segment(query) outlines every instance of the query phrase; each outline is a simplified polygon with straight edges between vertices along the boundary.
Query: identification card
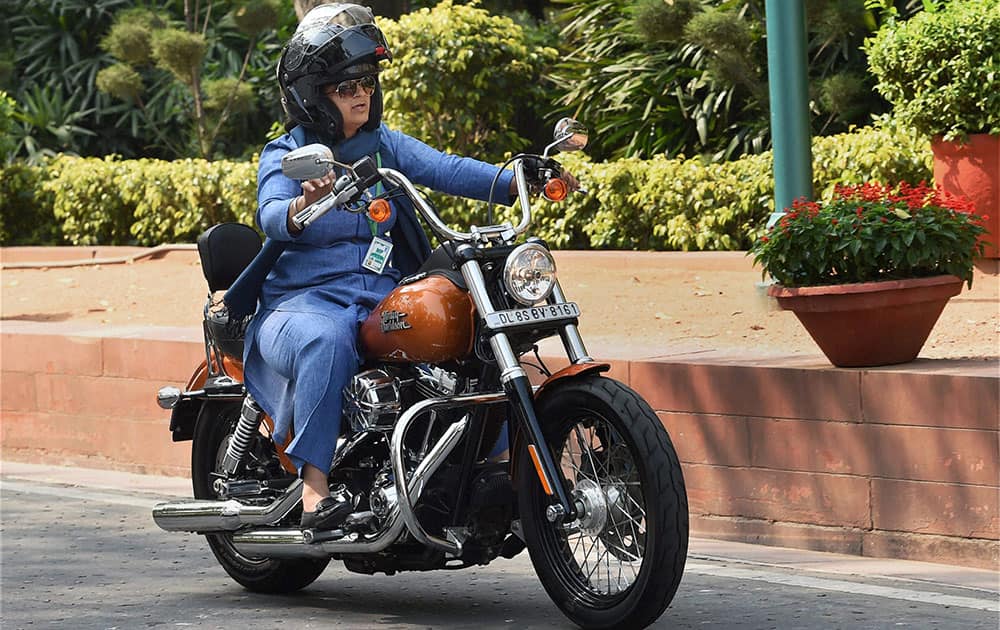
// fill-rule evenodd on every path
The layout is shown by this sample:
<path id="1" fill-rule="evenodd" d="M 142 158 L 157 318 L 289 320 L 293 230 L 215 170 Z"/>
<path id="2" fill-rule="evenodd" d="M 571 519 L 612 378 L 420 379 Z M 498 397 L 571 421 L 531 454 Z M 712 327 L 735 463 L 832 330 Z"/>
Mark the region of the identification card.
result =
<path id="1" fill-rule="evenodd" d="M 392 243 L 378 237 L 374 237 L 367 252 L 362 264 L 364 268 L 374 272 L 381 275 L 387 264 L 393 247 Z"/>

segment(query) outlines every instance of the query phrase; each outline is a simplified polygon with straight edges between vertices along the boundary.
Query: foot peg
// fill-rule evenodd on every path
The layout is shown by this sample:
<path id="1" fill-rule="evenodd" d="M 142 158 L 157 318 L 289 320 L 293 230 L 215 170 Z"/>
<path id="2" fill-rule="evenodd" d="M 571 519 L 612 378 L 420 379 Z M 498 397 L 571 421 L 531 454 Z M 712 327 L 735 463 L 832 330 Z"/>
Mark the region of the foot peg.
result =
<path id="1" fill-rule="evenodd" d="M 310 544 L 340 539 L 351 533 L 372 533 L 376 531 L 375 514 L 371 511 L 364 511 L 349 514 L 339 528 L 330 530 L 307 529 L 303 531 L 303 538 L 306 543 Z"/>

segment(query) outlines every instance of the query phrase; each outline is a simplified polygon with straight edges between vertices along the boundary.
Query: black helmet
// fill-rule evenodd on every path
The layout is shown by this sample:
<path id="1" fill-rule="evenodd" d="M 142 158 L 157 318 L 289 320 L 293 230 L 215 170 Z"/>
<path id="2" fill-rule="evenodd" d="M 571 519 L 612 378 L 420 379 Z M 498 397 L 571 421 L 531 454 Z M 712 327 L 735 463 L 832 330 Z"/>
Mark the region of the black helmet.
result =
<path id="1" fill-rule="evenodd" d="M 368 120 L 362 129 L 375 130 L 381 122 L 382 108 L 382 91 L 377 79 L 378 61 L 391 59 L 391 53 L 381 31 L 374 23 L 370 9 L 356 5 L 342 4 L 324 4 L 316 7 L 304 17 L 296 32 L 283 50 L 278 66 L 278 78 L 283 108 L 292 122 L 317 132 L 321 137 L 334 142 L 343 138 L 341 113 L 322 92 L 323 86 L 366 75 L 375 75 L 376 87 L 372 97 Z"/>

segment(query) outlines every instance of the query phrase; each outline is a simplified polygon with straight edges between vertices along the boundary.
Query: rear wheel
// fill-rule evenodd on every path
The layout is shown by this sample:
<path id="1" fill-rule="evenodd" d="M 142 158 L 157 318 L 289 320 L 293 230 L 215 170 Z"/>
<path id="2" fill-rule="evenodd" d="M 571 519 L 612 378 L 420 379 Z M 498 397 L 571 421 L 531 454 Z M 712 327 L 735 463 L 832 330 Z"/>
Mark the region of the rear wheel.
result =
<path id="1" fill-rule="evenodd" d="M 536 403 L 536 411 L 555 461 L 560 468 L 568 494 L 577 506 L 580 518 L 570 523 L 552 524 L 545 516 L 551 500 L 543 491 L 524 443 L 518 456 L 518 496 L 521 521 L 532 562 L 546 591 L 565 615 L 584 628 L 642 628 L 657 620 L 673 598 L 683 573 L 688 541 L 688 508 L 680 465 L 669 437 L 653 411 L 635 392 L 618 382 L 602 377 L 585 377 L 557 385 Z"/>
<path id="2" fill-rule="evenodd" d="M 236 550 L 231 541 L 231 533 L 214 534 L 206 534 L 206 538 L 217 560 L 231 577 L 240 584 L 251 591 L 269 593 L 284 593 L 296 591 L 312 583 L 324 571 L 329 559 L 275 559 L 247 557 Z M 229 440 L 240 417 L 241 402 L 219 404 L 206 404 L 201 411 L 194 433 L 192 451 L 192 479 L 195 499 L 220 499 L 214 487 Z M 264 447 L 274 449 L 269 441 Z"/>

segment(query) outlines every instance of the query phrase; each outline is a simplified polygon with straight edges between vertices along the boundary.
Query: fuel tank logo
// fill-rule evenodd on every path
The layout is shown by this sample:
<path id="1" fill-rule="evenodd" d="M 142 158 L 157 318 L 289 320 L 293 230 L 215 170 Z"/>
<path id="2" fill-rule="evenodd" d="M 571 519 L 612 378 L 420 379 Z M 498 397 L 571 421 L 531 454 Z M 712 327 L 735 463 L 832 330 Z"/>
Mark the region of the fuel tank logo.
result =
<path id="1" fill-rule="evenodd" d="M 390 310 L 381 312 L 381 329 L 384 333 L 392 331 L 409 329 L 413 327 L 404 319 L 408 314 L 398 311 Z"/>

